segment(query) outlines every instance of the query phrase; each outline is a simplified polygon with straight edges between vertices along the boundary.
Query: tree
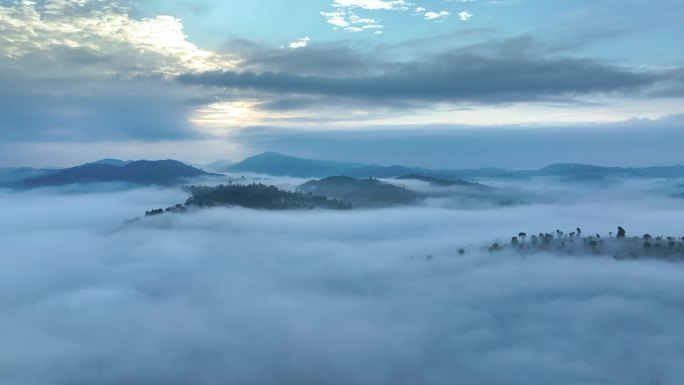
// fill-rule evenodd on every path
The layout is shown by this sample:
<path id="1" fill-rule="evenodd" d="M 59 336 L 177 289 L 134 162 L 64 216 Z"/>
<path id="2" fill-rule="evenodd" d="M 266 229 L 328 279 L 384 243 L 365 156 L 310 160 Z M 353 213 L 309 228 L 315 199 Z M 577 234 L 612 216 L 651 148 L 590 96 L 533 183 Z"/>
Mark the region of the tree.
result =
<path id="1" fill-rule="evenodd" d="M 587 243 L 587 244 L 592 247 L 593 250 L 596 251 L 596 247 L 598 246 L 598 242 L 596 240 L 592 240 Z"/>
<path id="2" fill-rule="evenodd" d="M 617 238 L 624 238 L 626 236 L 626 232 L 624 228 L 620 226 L 618 226 Z"/>
<path id="3" fill-rule="evenodd" d="M 462 256 L 465 254 L 465 250 L 462 248 L 461 247 L 458 251 L 458 254 Z"/>
<path id="4" fill-rule="evenodd" d="M 576 230 L 578 238 L 579 237 L 580 237 L 582 233 L 581 229 L 578 227 Z"/>
<path id="5" fill-rule="evenodd" d="M 518 235 L 519 238 L 521 238 L 523 243 L 524 243 L 527 236 L 528 235 L 524 232 L 520 232 Z"/>

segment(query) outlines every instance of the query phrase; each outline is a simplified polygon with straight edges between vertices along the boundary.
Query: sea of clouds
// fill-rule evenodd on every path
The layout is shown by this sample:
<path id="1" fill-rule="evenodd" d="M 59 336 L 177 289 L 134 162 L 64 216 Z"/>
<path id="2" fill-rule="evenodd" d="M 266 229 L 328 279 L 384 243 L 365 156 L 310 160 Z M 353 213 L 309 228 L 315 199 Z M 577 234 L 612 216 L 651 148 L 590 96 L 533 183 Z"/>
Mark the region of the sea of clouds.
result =
<path id="1" fill-rule="evenodd" d="M 127 223 L 147 210 L 183 202 L 188 195 L 179 189 L 135 189 L 0 191 L 0 385 L 363 384 L 451 385 L 455 384 L 676 385 L 684 381 L 684 264 L 650 260 L 616 261 L 609 256 L 489 253 L 481 249 L 495 240 L 505 242 L 522 230 L 530 234 L 582 227 L 585 234 L 615 232 L 618 225 L 625 227 L 629 234 L 684 235 L 684 201 L 661 194 L 662 180 L 587 189 L 533 183 L 524 188 L 529 204 L 507 207 L 454 208 L 447 200 L 431 200 L 423 205 L 375 210 L 275 212 L 229 208 L 197 210 L 184 214 L 168 214 Z M 459 247 L 466 247 L 466 255 L 458 256 Z"/>

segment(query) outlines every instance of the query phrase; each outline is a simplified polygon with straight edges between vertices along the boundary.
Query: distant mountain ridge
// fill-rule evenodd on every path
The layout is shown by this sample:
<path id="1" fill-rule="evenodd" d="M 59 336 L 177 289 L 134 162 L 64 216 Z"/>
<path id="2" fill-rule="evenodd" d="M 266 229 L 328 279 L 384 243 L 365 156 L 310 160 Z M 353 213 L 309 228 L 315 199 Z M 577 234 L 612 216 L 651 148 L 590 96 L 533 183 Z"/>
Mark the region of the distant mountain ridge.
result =
<path id="1" fill-rule="evenodd" d="M 317 178 L 333 176 L 348 176 L 356 178 L 393 178 L 412 173 L 437 173 L 444 176 L 449 171 L 442 171 L 414 168 L 398 165 L 391 166 L 369 165 L 354 163 L 327 161 L 299 158 L 272 152 L 267 152 L 250 157 L 232 166 L 226 168 L 224 172 L 248 172 L 266 174 L 276 176 L 285 176 L 305 178 Z"/>
<path id="2" fill-rule="evenodd" d="M 610 167 L 580 164 L 557 163 L 535 170 L 514 170 L 490 167 L 475 169 L 431 169 L 398 165 L 390 166 L 368 165 L 307 159 L 284 155 L 273 152 L 266 152 L 248 158 L 223 170 L 227 172 L 248 172 L 280 176 L 286 176 L 308 178 L 317 178 L 338 175 L 350 176 L 357 178 L 397 178 L 411 174 L 432 178 L 452 180 L 462 180 L 470 178 L 555 176 L 573 180 L 582 180 L 615 177 L 650 178 L 663 178 L 684 177 L 684 165 L 640 167 Z"/>
<path id="3" fill-rule="evenodd" d="M 58 186 L 72 184 L 82 184 L 102 182 L 120 182 L 147 185 L 164 185 L 184 182 L 191 178 L 214 175 L 174 160 L 163 160 L 155 161 L 139 160 L 141 161 L 124 162 L 120 165 L 116 162 L 97 162 L 60 170 L 49 174 L 23 180 L 23 187 L 30 188 L 49 186 Z"/>
<path id="4" fill-rule="evenodd" d="M 11 167 L 9 168 L 0 168 L 0 186 L 3 185 L 11 186 L 24 180 L 30 178 L 34 178 L 60 171 L 57 169 L 46 169 L 26 167 Z"/>
<path id="5" fill-rule="evenodd" d="M 558 163 L 534 170 L 511 170 L 491 167 L 487 168 L 454 170 L 442 169 L 431 169 L 398 165 L 391 166 L 369 165 L 358 163 L 314 160 L 294 157 L 272 152 L 267 152 L 247 158 L 241 162 L 231 165 L 224 161 L 211 163 L 212 171 L 235 173 L 252 173 L 305 178 L 324 178 L 332 176 L 345 176 L 362 179 L 369 178 L 392 178 L 421 180 L 437 186 L 464 185 L 479 185 L 472 180 L 479 178 L 512 178 L 557 177 L 563 180 L 573 182 L 591 182 L 616 178 L 684 178 L 684 165 L 640 167 L 608 167 L 583 164 Z M 102 182 L 120 182 L 140 184 L 177 184 L 194 177 L 216 175 L 174 160 L 152 161 L 127 161 L 116 159 L 104 159 L 70 168 L 58 169 L 19 167 L 0 168 L 0 187 L 21 188 Z"/>
<path id="6" fill-rule="evenodd" d="M 521 171 L 518 173 L 530 173 L 534 175 L 591 175 L 605 177 L 643 177 L 658 178 L 679 177 L 684 176 L 684 165 L 660 166 L 654 166 L 637 168 L 629 167 L 609 167 L 581 164 L 576 164 L 556 163 L 535 171 Z"/>
<path id="7" fill-rule="evenodd" d="M 266 152 L 248 158 L 234 165 L 228 167 L 225 171 L 238 172 L 250 172 L 267 174 L 277 176 L 308 177 L 321 177 L 341 174 L 346 170 L 362 167 L 361 164 L 313 160 L 294 157 L 272 152 Z"/>

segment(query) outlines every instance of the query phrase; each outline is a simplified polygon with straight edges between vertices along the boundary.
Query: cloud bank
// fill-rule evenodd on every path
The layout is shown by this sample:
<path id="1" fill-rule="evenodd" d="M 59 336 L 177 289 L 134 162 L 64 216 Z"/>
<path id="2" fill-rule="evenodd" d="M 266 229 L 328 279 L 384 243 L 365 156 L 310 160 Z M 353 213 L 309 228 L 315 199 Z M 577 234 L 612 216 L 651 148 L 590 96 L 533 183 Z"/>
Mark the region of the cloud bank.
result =
<path id="1" fill-rule="evenodd" d="M 543 60 L 520 57 L 491 58 L 477 55 L 445 53 L 428 61 L 397 64 L 390 70 L 378 75 L 346 77 L 307 76 L 283 72 L 221 71 L 182 74 L 178 78 L 180 83 L 279 93 L 343 97 L 371 100 L 377 103 L 389 100 L 438 101 L 473 103 L 503 103 L 546 100 L 555 97 L 567 97 L 597 93 L 636 91 L 654 84 L 660 77 L 657 73 L 635 72 L 587 59 L 560 58 Z"/>
<path id="2" fill-rule="evenodd" d="M 588 233 L 609 231 L 619 222 L 631 233 L 671 233 L 680 222 L 681 201 L 657 199 L 603 200 L 479 210 L 454 210 L 430 206 L 376 211 L 279 213 L 233 209 L 206 210 L 186 215 L 168 215 L 122 227 L 121 221 L 183 198 L 176 190 L 135 190 L 115 193 L 72 194 L 38 191 L 22 195 L 3 192 L 0 196 L 0 315 L 0 383 L 11 385 L 56 384 L 268 384 L 301 383 L 352 384 L 555 383 L 574 385 L 615 383 L 631 385 L 680 383 L 684 378 L 682 345 L 684 266 L 652 261 L 619 262 L 596 256 L 561 258 L 545 255 L 523 258 L 512 255 L 479 253 L 480 243 L 526 229 L 527 233 L 580 226 Z M 458 258 L 456 249 L 467 244 L 469 253 Z"/>

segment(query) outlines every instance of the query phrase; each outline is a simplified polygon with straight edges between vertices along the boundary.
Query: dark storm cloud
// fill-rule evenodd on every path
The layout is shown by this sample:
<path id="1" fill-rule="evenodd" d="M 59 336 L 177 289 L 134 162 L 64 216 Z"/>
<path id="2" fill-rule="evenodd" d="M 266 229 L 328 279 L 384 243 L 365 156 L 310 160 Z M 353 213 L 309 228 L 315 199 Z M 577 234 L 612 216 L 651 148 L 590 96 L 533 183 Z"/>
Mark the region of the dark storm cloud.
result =
<path id="1" fill-rule="evenodd" d="M 197 74 L 185 74 L 177 77 L 181 83 L 280 93 L 302 94 L 354 98 L 373 101 L 379 103 L 390 100 L 441 101 L 473 103 L 502 103 L 544 100 L 549 97 L 568 97 L 600 93 L 635 91 L 652 85 L 661 78 L 657 73 L 636 72 L 602 63 L 594 60 L 569 58 L 537 59 L 522 57 L 487 57 L 474 55 L 445 53 L 434 57 L 430 60 L 404 63 L 381 74 L 343 77 L 304 75 L 287 72 L 216 71 Z"/>

